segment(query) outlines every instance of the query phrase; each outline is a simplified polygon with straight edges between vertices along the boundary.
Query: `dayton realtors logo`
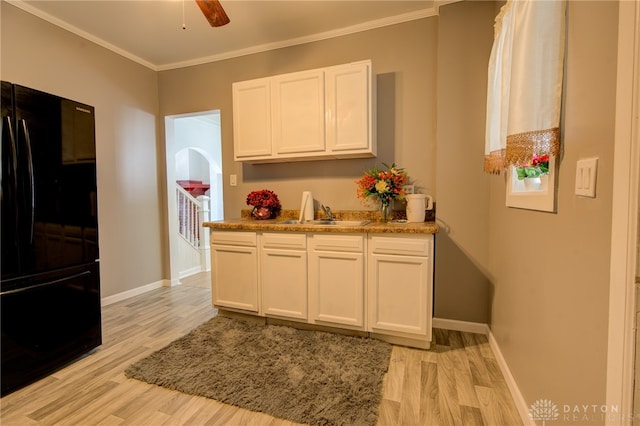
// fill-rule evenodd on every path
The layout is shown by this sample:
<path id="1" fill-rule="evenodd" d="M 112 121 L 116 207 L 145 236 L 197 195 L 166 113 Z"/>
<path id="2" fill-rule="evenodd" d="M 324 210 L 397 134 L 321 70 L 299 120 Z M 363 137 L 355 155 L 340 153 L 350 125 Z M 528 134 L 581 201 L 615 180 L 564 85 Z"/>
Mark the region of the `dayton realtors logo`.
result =
<path id="1" fill-rule="evenodd" d="M 605 405 L 589 404 L 571 405 L 566 404 L 562 406 L 562 420 L 565 422 L 596 422 L 600 425 L 608 420 L 613 420 L 625 418 L 619 412 L 619 408 L 616 404 L 611 406 Z M 545 426 L 546 421 L 554 421 L 560 419 L 560 413 L 557 405 L 550 400 L 544 399 L 539 399 L 529 407 L 529 417 L 535 421 L 542 421 L 542 425 Z M 629 416 L 630 419 L 635 416 Z"/>
<path id="2" fill-rule="evenodd" d="M 541 420 L 543 426 L 545 426 L 547 420 L 551 420 L 552 421 L 557 420 L 560 414 L 556 405 L 550 400 L 540 399 L 530 406 L 529 415 L 532 420 L 536 421 Z"/>

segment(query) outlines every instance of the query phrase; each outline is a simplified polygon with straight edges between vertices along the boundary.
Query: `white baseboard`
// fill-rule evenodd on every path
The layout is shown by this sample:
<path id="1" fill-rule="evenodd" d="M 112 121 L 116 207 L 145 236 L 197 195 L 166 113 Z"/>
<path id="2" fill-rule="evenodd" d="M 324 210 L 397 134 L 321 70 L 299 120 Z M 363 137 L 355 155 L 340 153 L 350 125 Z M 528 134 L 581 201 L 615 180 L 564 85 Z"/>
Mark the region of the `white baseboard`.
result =
<path id="1" fill-rule="evenodd" d="M 480 323 L 437 318 L 433 318 L 432 325 L 436 328 L 474 333 L 486 335 L 492 350 L 496 357 L 496 360 L 504 377 L 518 411 L 523 424 L 529 426 L 535 426 L 536 424 L 529 415 L 529 408 L 502 354 L 497 342 L 488 325 L 484 323 Z"/>
<path id="2" fill-rule="evenodd" d="M 152 283 L 123 292 L 110 296 L 105 297 L 101 299 L 101 306 L 105 306 L 136 296 L 158 288 L 171 286 L 167 280 L 161 280 Z"/>
<path id="3" fill-rule="evenodd" d="M 180 272 L 179 273 L 179 279 L 185 278 L 192 275 L 202 272 L 202 266 L 198 265 Z"/>
<path id="4" fill-rule="evenodd" d="M 533 426 L 537 425 L 531 417 L 529 407 L 526 402 L 516 383 L 515 379 L 511 373 L 506 361 L 503 356 L 496 340 L 491 331 L 489 331 L 488 338 L 490 346 L 496 357 L 496 360 L 498 364 L 513 398 L 521 419 L 524 425 Z"/>
<path id="5" fill-rule="evenodd" d="M 436 328 L 459 331 L 488 335 L 490 332 L 489 326 L 485 323 L 481 323 L 464 321 L 447 319 L 439 318 L 433 318 L 432 322 L 432 326 Z"/>

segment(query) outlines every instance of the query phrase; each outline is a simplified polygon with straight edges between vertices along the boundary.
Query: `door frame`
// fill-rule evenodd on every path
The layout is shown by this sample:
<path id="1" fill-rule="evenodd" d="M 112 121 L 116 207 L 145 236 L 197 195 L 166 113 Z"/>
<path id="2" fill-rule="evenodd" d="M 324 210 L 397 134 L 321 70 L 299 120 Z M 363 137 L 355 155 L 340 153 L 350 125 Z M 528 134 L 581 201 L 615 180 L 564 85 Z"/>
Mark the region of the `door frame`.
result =
<path id="1" fill-rule="evenodd" d="M 607 425 L 628 425 L 632 424 L 633 402 L 635 339 L 635 311 L 636 305 L 635 282 L 638 231 L 638 200 L 640 164 L 640 125 L 638 119 L 640 108 L 640 17 L 640 2 L 619 1 L 617 81 L 612 210 L 609 306 L 608 347 L 606 387 L 606 402 L 608 409 L 618 408 L 620 416 L 607 416 Z"/>
<path id="2" fill-rule="evenodd" d="M 180 272 L 178 262 L 178 243 L 173 239 L 177 238 L 178 230 L 178 216 L 175 193 L 175 159 L 176 153 L 175 130 L 175 120 L 183 118 L 195 117 L 214 113 L 219 110 L 209 110 L 197 112 L 171 115 L 164 116 L 165 152 L 166 193 L 167 197 L 167 231 L 168 251 L 169 257 L 168 261 L 169 267 L 169 286 L 181 285 L 180 276 Z M 209 160 L 209 156 L 203 155 Z M 211 181 L 211 186 L 215 183 Z"/>

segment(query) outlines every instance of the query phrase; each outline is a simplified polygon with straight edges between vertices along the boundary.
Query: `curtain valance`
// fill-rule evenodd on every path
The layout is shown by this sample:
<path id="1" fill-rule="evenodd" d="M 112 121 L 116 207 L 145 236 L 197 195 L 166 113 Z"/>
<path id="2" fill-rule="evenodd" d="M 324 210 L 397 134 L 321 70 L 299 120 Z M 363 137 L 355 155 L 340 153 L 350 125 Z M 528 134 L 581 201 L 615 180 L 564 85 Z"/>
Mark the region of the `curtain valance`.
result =
<path id="1" fill-rule="evenodd" d="M 494 42 L 489 62 L 484 170 L 490 173 L 500 173 L 507 165 L 520 165 L 529 163 L 535 155 L 557 155 L 560 150 L 559 128 L 563 77 L 565 31 L 565 13 L 566 5 L 564 0 L 508 0 L 496 18 L 494 30 Z"/>

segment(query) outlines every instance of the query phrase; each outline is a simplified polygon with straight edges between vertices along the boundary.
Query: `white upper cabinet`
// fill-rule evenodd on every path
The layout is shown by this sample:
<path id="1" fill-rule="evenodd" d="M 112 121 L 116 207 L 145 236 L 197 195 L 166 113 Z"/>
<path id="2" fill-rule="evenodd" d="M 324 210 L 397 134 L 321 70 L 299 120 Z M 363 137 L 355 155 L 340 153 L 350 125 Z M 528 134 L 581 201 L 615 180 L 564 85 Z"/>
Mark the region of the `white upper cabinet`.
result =
<path id="1" fill-rule="evenodd" d="M 270 81 L 267 77 L 233 84 L 233 115 L 234 137 L 234 160 L 241 161 L 247 159 L 268 158 L 272 155 L 271 126 L 271 96 Z"/>
<path id="2" fill-rule="evenodd" d="M 374 126 L 374 90 L 371 61 L 364 61 L 349 64 L 234 83 L 233 88 L 234 160 L 258 163 L 344 158 L 372 157 L 376 155 L 376 146 Z"/>
<path id="3" fill-rule="evenodd" d="M 325 151 L 325 133 L 324 76 L 322 71 L 309 71 L 278 76 L 273 78 L 271 83 L 272 105 L 272 140 L 276 155 L 282 155 Z"/>
<path id="4" fill-rule="evenodd" d="M 375 152 L 375 137 L 373 137 L 373 102 L 371 98 L 373 94 L 371 79 L 371 68 L 370 63 L 357 63 L 329 68 L 325 72 L 326 90 L 325 94 L 326 112 L 327 149 L 334 154 L 347 153 L 353 155 L 360 153 L 367 155 Z"/>

